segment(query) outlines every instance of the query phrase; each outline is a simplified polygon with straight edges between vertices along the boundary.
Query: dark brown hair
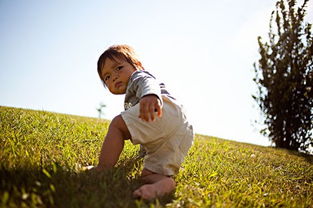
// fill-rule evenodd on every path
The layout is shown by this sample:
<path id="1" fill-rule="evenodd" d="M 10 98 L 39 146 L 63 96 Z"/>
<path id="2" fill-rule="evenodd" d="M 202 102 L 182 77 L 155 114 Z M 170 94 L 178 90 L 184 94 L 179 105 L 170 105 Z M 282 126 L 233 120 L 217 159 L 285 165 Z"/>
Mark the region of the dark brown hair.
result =
<path id="1" fill-rule="evenodd" d="M 101 76 L 101 72 L 107 58 L 112 59 L 110 60 L 122 59 L 126 60 L 129 63 L 135 68 L 139 70 L 144 70 L 144 69 L 141 63 L 138 59 L 136 54 L 133 48 L 127 45 L 114 45 L 105 50 L 104 52 L 99 58 L 97 65 L 97 70 L 100 78 L 103 82 L 103 78 Z"/>

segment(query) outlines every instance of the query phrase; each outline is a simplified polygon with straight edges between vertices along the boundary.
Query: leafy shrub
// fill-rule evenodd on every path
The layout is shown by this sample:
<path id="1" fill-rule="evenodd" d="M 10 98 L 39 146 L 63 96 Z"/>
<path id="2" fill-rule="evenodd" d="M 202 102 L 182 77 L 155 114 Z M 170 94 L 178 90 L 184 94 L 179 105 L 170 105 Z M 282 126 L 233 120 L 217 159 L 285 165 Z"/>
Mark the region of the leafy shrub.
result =
<path id="1" fill-rule="evenodd" d="M 255 74 L 254 82 L 258 85 L 258 95 L 253 96 L 264 115 L 264 123 L 266 127 L 261 132 L 270 138 L 277 147 L 295 150 L 307 150 L 313 143 L 312 133 L 313 125 L 313 39 L 311 31 L 311 24 L 303 22 L 306 12 L 306 6 L 309 0 L 305 0 L 301 6 L 296 8 L 297 2 L 294 0 L 279 0 L 276 4 L 276 10 L 272 12 L 270 23 L 269 41 L 263 43 L 261 37 L 258 37 L 260 58 L 258 64 L 254 64 Z"/>

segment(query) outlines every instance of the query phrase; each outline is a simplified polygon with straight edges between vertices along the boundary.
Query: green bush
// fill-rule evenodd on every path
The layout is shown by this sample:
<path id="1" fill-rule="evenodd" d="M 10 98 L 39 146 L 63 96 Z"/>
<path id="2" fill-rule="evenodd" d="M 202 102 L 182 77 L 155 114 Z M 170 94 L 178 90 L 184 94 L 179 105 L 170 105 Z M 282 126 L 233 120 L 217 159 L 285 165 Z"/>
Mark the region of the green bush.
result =
<path id="1" fill-rule="evenodd" d="M 313 39 L 311 31 L 311 24 L 304 22 L 308 0 L 305 0 L 300 7 L 296 7 L 297 3 L 295 0 L 279 0 L 276 4 L 276 11 L 272 12 L 270 23 L 269 41 L 263 43 L 261 37 L 258 38 L 260 57 L 258 64 L 254 64 L 255 72 L 254 82 L 258 85 L 258 94 L 253 96 L 265 117 L 263 121 L 266 127 L 261 132 L 270 138 L 277 147 L 286 148 L 286 149 L 307 151 L 313 143 L 312 133 L 313 125 Z"/>

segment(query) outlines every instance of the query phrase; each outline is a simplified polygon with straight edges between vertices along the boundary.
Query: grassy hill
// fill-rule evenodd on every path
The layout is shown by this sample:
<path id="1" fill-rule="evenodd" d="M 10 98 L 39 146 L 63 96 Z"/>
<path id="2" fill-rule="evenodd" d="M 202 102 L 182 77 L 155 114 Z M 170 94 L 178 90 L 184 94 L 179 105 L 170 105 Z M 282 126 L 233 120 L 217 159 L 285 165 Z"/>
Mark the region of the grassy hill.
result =
<path id="1" fill-rule="evenodd" d="M 139 175 L 142 168 L 142 159 L 136 159 L 138 148 L 127 141 L 124 151 L 118 164 L 114 169 L 97 175 L 81 170 L 84 166 L 97 164 L 98 156 L 103 139 L 108 128 L 109 122 L 104 120 L 37 111 L 5 107 L 0 107 L 0 199 L 0 207 L 313 207 L 313 157 L 285 150 L 240 143 L 196 134 L 195 142 L 186 159 L 180 172 L 176 177 L 177 187 L 172 195 L 149 203 L 131 198 L 131 192 L 140 185 Z"/>

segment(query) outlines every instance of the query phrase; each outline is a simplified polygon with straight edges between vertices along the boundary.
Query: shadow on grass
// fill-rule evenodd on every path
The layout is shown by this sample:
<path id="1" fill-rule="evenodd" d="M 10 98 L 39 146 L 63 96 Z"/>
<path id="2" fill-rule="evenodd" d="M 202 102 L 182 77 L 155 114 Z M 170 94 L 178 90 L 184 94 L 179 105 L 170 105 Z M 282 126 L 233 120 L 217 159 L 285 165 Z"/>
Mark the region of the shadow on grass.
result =
<path id="1" fill-rule="evenodd" d="M 309 153 L 300 152 L 292 150 L 287 150 L 289 154 L 290 154 L 300 157 L 304 158 L 305 160 L 311 164 L 313 164 L 313 155 L 307 154 Z"/>
<path id="2" fill-rule="evenodd" d="M 1 180 L 0 189 L 0 199 L 3 207 L 20 207 L 25 205 L 31 207 L 43 206 L 44 207 L 150 207 L 151 203 L 163 206 L 173 200 L 174 195 L 166 196 L 158 201 L 150 202 L 146 202 L 139 200 L 135 200 L 132 196 L 132 192 L 142 184 L 137 175 L 132 175 L 135 166 L 138 166 L 140 160 L 132 158 L 115 168 L 98 174 L 91 172 L 74 172 L 66 170 L 56 164 L 45 169 L 21 169 L 7 170 L 3 167 L 0 167 L 0 176 Z"/>

